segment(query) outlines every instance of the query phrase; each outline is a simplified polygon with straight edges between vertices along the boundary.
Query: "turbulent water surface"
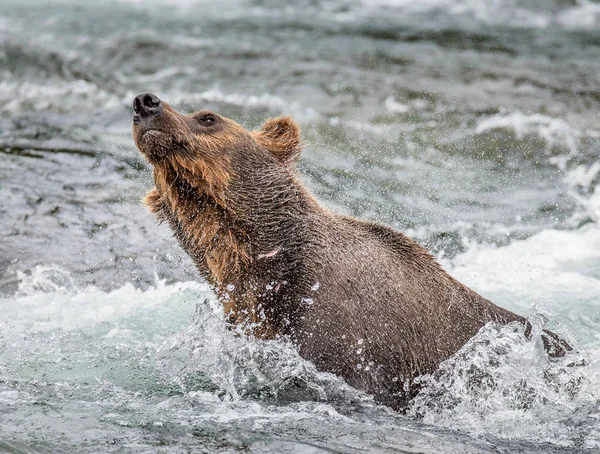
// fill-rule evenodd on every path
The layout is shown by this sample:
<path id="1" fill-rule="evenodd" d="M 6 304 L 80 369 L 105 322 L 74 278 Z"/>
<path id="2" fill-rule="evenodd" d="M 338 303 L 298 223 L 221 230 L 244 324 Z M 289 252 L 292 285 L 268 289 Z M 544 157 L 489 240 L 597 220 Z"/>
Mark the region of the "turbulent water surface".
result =
<path id="1" fill-rule="evenodd" d="M 467 453 L 512 452 L 529 453 L 598 452 L 600 440 L 600 4 L 590 0 L 402 0 L 244 1 L 54 1 L 2 0 L 0 8 L 0 452 L 112 452 Z M 226 329 L 214 295 L 177 246 L 166 226 L 157 226 L 139 203 L 152 181 L 149 169 L 135 150 L 131 136 L 131 99 L 150 90 L 182 111 L 210 108 L 254 129 L 267 117 L 291 113 L 301 125 L 308 144 L 299 163 L 303 179 L 322 203 L 339 212 L 386 223 L 409 233 L 435 253 L 450 273 L 495 302 L 530 317 L 535 328 L 532 341 L 525 340 L 519 326 L 487 326 L 434 376 L 422 378 L 426 385 L 405 416 L 393 413 L 331 375 L 319 372 L 285 343 L 253 340 Z M 543 354 L 538 334 L 547 325 L 570 340 L 576 350 L 564 359 L 550 360 Z"/>

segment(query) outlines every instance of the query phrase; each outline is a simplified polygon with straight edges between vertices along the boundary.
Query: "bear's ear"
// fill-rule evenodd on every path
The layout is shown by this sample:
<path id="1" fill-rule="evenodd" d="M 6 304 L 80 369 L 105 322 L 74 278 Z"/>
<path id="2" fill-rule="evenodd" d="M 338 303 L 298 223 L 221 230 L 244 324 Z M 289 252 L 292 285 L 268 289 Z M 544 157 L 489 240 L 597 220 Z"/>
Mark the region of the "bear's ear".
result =
<path id="1" fill-rule="evenodd" d="M 293 163 L 301 151 L 303 146 L 300 134 L 300 128 L 294 120 L 288 116 L 285 116 L 267 120 L 263 125 L 261 129 L 255 132 L 255 138 L 259 143 L 270 151 L 278 160 L 284 164 L 288 164 Z"/>

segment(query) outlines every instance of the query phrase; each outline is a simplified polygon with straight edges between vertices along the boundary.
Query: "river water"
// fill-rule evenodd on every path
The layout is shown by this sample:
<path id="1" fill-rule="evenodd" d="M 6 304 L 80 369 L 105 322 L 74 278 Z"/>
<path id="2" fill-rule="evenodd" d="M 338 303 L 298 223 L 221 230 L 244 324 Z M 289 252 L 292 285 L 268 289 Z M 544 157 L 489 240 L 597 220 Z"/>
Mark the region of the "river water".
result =
<path id="1" fill-rule="evenodd" d="M 57 1 L 3 0 L 0 4 L 0 453 L 70 452 L 437 453 L 579 453 L 600 451 L 600 3 L 587 0 L 300 0 L 287 5 L 277 0 L 235 1 Z M 301 177 L 322 203 L 339 212 L 382 222 L 403 230 L 427 246 L 451 274 L 500 305 L 530 317 L 538 333 L 544 325 L 562 334 L 576 349 L 565 358 L 551 361 L 542 353 L 539 336 L 524 341 L 518 327 L 487 326 L 431 378 L 406 415 L 396 414 L 300 358 L 288 344 L 250 339 L 225 329 L 219 305 L 164 225 L 158 226 L 139 201 L 151 184 L 150 170 L 135 150 L 130 131 L 132 97 L 149 90 L 182 111 L 212 109 L 253 129 L 270 116 L 292 114 L 301 125 L 308 144 L 300 160 Z"/>

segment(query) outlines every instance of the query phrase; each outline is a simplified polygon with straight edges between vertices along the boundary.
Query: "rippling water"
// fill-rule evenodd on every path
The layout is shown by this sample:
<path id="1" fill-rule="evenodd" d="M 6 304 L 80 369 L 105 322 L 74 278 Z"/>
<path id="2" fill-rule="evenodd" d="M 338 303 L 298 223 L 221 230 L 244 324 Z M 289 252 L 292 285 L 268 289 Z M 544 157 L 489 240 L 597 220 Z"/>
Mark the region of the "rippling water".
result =
<path id="1" fill-rule="evenodd" d="M 419 2 L 404 0 L 250 1 L 209 2 L 188 0 L 87 2 L 71 0 L 51 2 L 4 0 L 0 5 L 0 369 L 0 451 L 17 452 L 431 452 L 591 452 L 600 449 L 600 3 L 586 0 L 430 0 Z M 157 226 L 138 201 L 151 183 L 150 170 L 135 150 L 130 132 L 131 98 L 141 91 L 152 91 L 182 111 L 210 108 L 254 129 L 268 116 L 291 114 L 300 122 L 308 145 L 299 164 L 305 182 L 322 202 L 336 211 L 393 225 L 424 243 L 454 276 L 497 303 L 530 317 L 538 331 L 545 324 L 568 338 L 577 351 L 563 359 L 549 361 L 541 352 L 539 338 L 525 342 L 517 327 L 488 326 L 432 377 L 405 417 L 394 413 L 330 375 L 318 372 L 288 345 L 251 339 L 226 330 L 214 296 L 179 249 L 166 226 Z"/>

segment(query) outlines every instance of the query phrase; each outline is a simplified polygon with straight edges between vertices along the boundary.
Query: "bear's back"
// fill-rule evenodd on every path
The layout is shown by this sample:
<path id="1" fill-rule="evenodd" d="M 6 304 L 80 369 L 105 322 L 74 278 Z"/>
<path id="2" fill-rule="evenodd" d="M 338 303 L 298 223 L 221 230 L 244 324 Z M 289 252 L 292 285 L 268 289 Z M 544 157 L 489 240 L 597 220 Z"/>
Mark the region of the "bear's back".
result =
<path id="1" fill-rule="evenodd" d="M 404 388 L 404 383 L 421 374 L 433 372 L 441 362 L 456 352 L 488 321 L 506 322 L 523 318 L 496 306 L 450 277 L 422 246 L 399 232 L 387 227 L 346 217 L 332 215 L 325 227 L 329 230 L 318 258 L 320 265 L 317 289 L 311 296 L 311 307 L 305 313 L 298 331 L 297 338 L 301 353 L 320 368 L 346 377 L 350 384 L 369 391 L 379 400 L 395 407 L 401 407 L 413 392 Z"/>

